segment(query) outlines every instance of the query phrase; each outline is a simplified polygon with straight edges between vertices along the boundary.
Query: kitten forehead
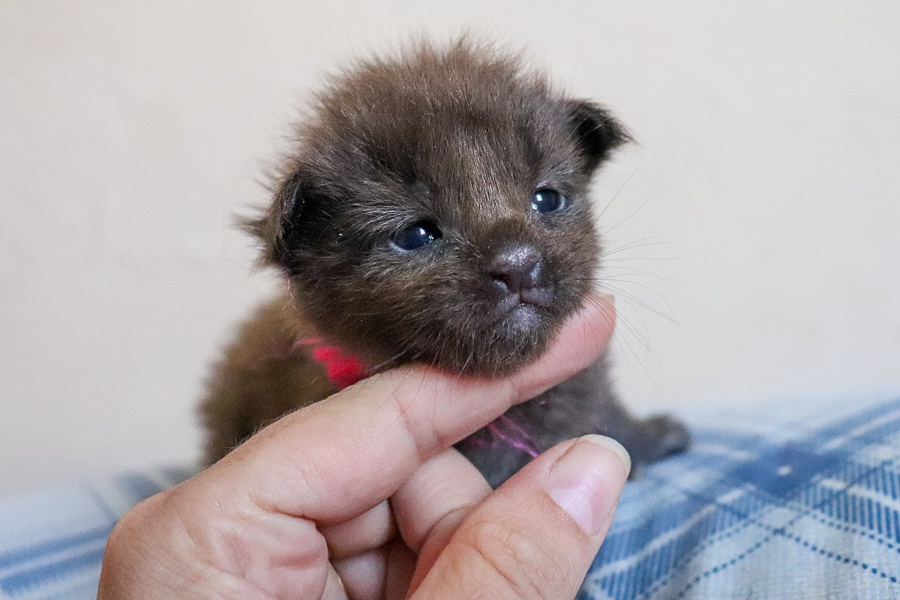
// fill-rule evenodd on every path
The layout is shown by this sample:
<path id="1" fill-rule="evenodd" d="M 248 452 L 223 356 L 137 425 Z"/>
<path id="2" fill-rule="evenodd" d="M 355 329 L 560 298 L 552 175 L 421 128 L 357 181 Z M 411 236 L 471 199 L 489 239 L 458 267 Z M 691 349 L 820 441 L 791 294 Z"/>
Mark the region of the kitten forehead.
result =
<path id="1" fill-rule="evenodd" d="M 516 58 L 493 51 L 460 46 L 443 53 L 424 47 L 400 62 L 374 61 L 358 65 L 357 69 L 337 79 L 319 96 L 314 119 L 300 132 L 307 159 L 314 167 L 312 175 L 324 186 L 341 189 L 344 196 L 385 209 L 382 221 L 401 217 L 388 203 L 396 202 L 422 214 L 460 225 L 527 213 L 531 195 L 537 186 L 571 178 L 579 160 L 564 98 L 552 91 L 542 75 L 523 71 Z M 372 193 L 393 187 L 395 193 Z M 352 170 L 356 177 L 343 177 Z"/>
<path id="2" fill-rule="evenodd" d="M 495 51 L 456 46 L 444 53 L 423 47 L 402 61 L 394 62 L 376 60 L 358 65 L 357 69 L 332 81 L 326 91 L 318 96 L 313 119 L 301 131 L 301 141 L 312 142 L 312 151 L 335 151 L 339 148 L 367 153 L 399 165 L 427 154 L 430 149 L 446 146 L 446 137 L 451 131 L 490 132 L 498 139 L 537 140 L 565 121 L 565 108 L 560 95 L 552 91 L 542 75 L 523 71 L 515 58 Z"/>
<path id="3" fill-rule="evenodd" d="M 525 162 L 521 139 L 499 137 L 497 133 L 468 127 L 456 127 L 448 132 L 445 144 L 433 147 L 427 158 L 427 164 L 422 172 L 430 173 L 433 181 L 426 182 L 433 186 L 435 199 L 444 206 L 453 220 L 460 220 L 469 215 L 498 216 L 515 214 L 518 203 L 523 200 L 532 179 L 531 170 Z"/>

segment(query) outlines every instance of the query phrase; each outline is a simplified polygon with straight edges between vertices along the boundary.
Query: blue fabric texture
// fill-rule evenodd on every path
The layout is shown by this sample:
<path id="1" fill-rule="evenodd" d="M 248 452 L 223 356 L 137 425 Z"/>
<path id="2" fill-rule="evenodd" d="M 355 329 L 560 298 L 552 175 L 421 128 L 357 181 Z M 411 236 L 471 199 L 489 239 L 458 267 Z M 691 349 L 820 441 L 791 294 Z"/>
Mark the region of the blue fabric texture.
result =
<path id="1" fill-rule="evenodd" d="M 855 598 L 881 600 L 900 596 L 900 396 L 885 394 L 828 399 L 796 399 L 762 404 L 732 412 L 689 416 L 696 443 L 689 452 L 648 467 L 626 487 L 615 522 L 586 579 L 579 599 L 793 599 Z M 105 539 L 118 517 L 137 502 L 190 476 L 189 469 L 160 469 L 37 492 L 0 501 L 0 600 L 85 600 L 94 598 Z"/>
<path id="2" fill-rule="evenodd" d="M 881 395 L 772 402 L 736 413 L 691 420 L 694 446 L 688 453 L 651 466 L 625 489 L 615 523 L 592 566 L 579 599 L 816 599 L 884 599 L 900 597 L 900 396 Z"/>

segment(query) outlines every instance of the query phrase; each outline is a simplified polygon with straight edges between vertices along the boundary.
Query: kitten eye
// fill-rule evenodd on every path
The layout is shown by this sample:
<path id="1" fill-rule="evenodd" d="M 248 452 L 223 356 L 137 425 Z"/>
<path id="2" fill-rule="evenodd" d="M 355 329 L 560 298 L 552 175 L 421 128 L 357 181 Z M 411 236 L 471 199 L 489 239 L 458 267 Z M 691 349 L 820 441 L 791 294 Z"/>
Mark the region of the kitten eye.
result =
<path id="1" fill-rule="evenodd" d="M 556 190 L 549 188 L 544 188 L 536 191 L 533 196 L 531 202 L 532 209 L 541 213 L 548 213 L 558 211 L 565 207 L 566 203 L 566 197 Z"/>
<path id="2" fill-rule="evenodd" d="M 441 238 L 441 232 L 437 225 L 432 222 L 423 220 L 414 223 L 401 230 L 394 235 L 392 239 L 393 243 L 398 247 L 404 250 L 411 251 L 419 249 Z"/>

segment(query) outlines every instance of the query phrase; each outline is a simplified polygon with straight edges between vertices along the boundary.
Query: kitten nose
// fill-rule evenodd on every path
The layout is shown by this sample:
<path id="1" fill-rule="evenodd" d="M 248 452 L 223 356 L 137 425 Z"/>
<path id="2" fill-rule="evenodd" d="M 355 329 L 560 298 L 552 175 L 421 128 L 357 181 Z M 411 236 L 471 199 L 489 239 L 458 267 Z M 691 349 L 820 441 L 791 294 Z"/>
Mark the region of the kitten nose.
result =
<path id="1" fill-rule="evenodd" d="M 536 247 L 526 244 L 516 244 L 501 248 L 490 263 L 488 269 L 492 279 L 504 285 L 510 293 L 520 293 L 534 287 L 540 275 L 542 263 L 542 255 Z"/>

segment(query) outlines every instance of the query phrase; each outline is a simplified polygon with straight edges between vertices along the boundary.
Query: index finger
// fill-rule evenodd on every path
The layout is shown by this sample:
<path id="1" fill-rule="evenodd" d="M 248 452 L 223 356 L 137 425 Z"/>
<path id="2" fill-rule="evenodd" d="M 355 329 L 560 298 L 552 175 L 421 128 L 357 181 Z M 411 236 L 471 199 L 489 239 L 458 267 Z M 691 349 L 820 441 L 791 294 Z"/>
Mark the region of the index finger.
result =
<path id="1" fill-rule="evenodd" d="M 536 362 L 507 378 L 460 377 L 419 365 L 406 366 L 371 377 L 327 399 L 293 413 L 267 427 L 203 474 L 209 485 L 223 484 L 230 499 L 245 498 L 266 511 L 307 518 L 324 523 L 337 522 L 353 517 L 391 496 L 423 462 L 495 419 L 513 404 L 529 399 L 592 364 L 604 350 L 614 329 L 615 311 L 610 301 L 597 297 L 567 321 L 546 353 Z"/>

